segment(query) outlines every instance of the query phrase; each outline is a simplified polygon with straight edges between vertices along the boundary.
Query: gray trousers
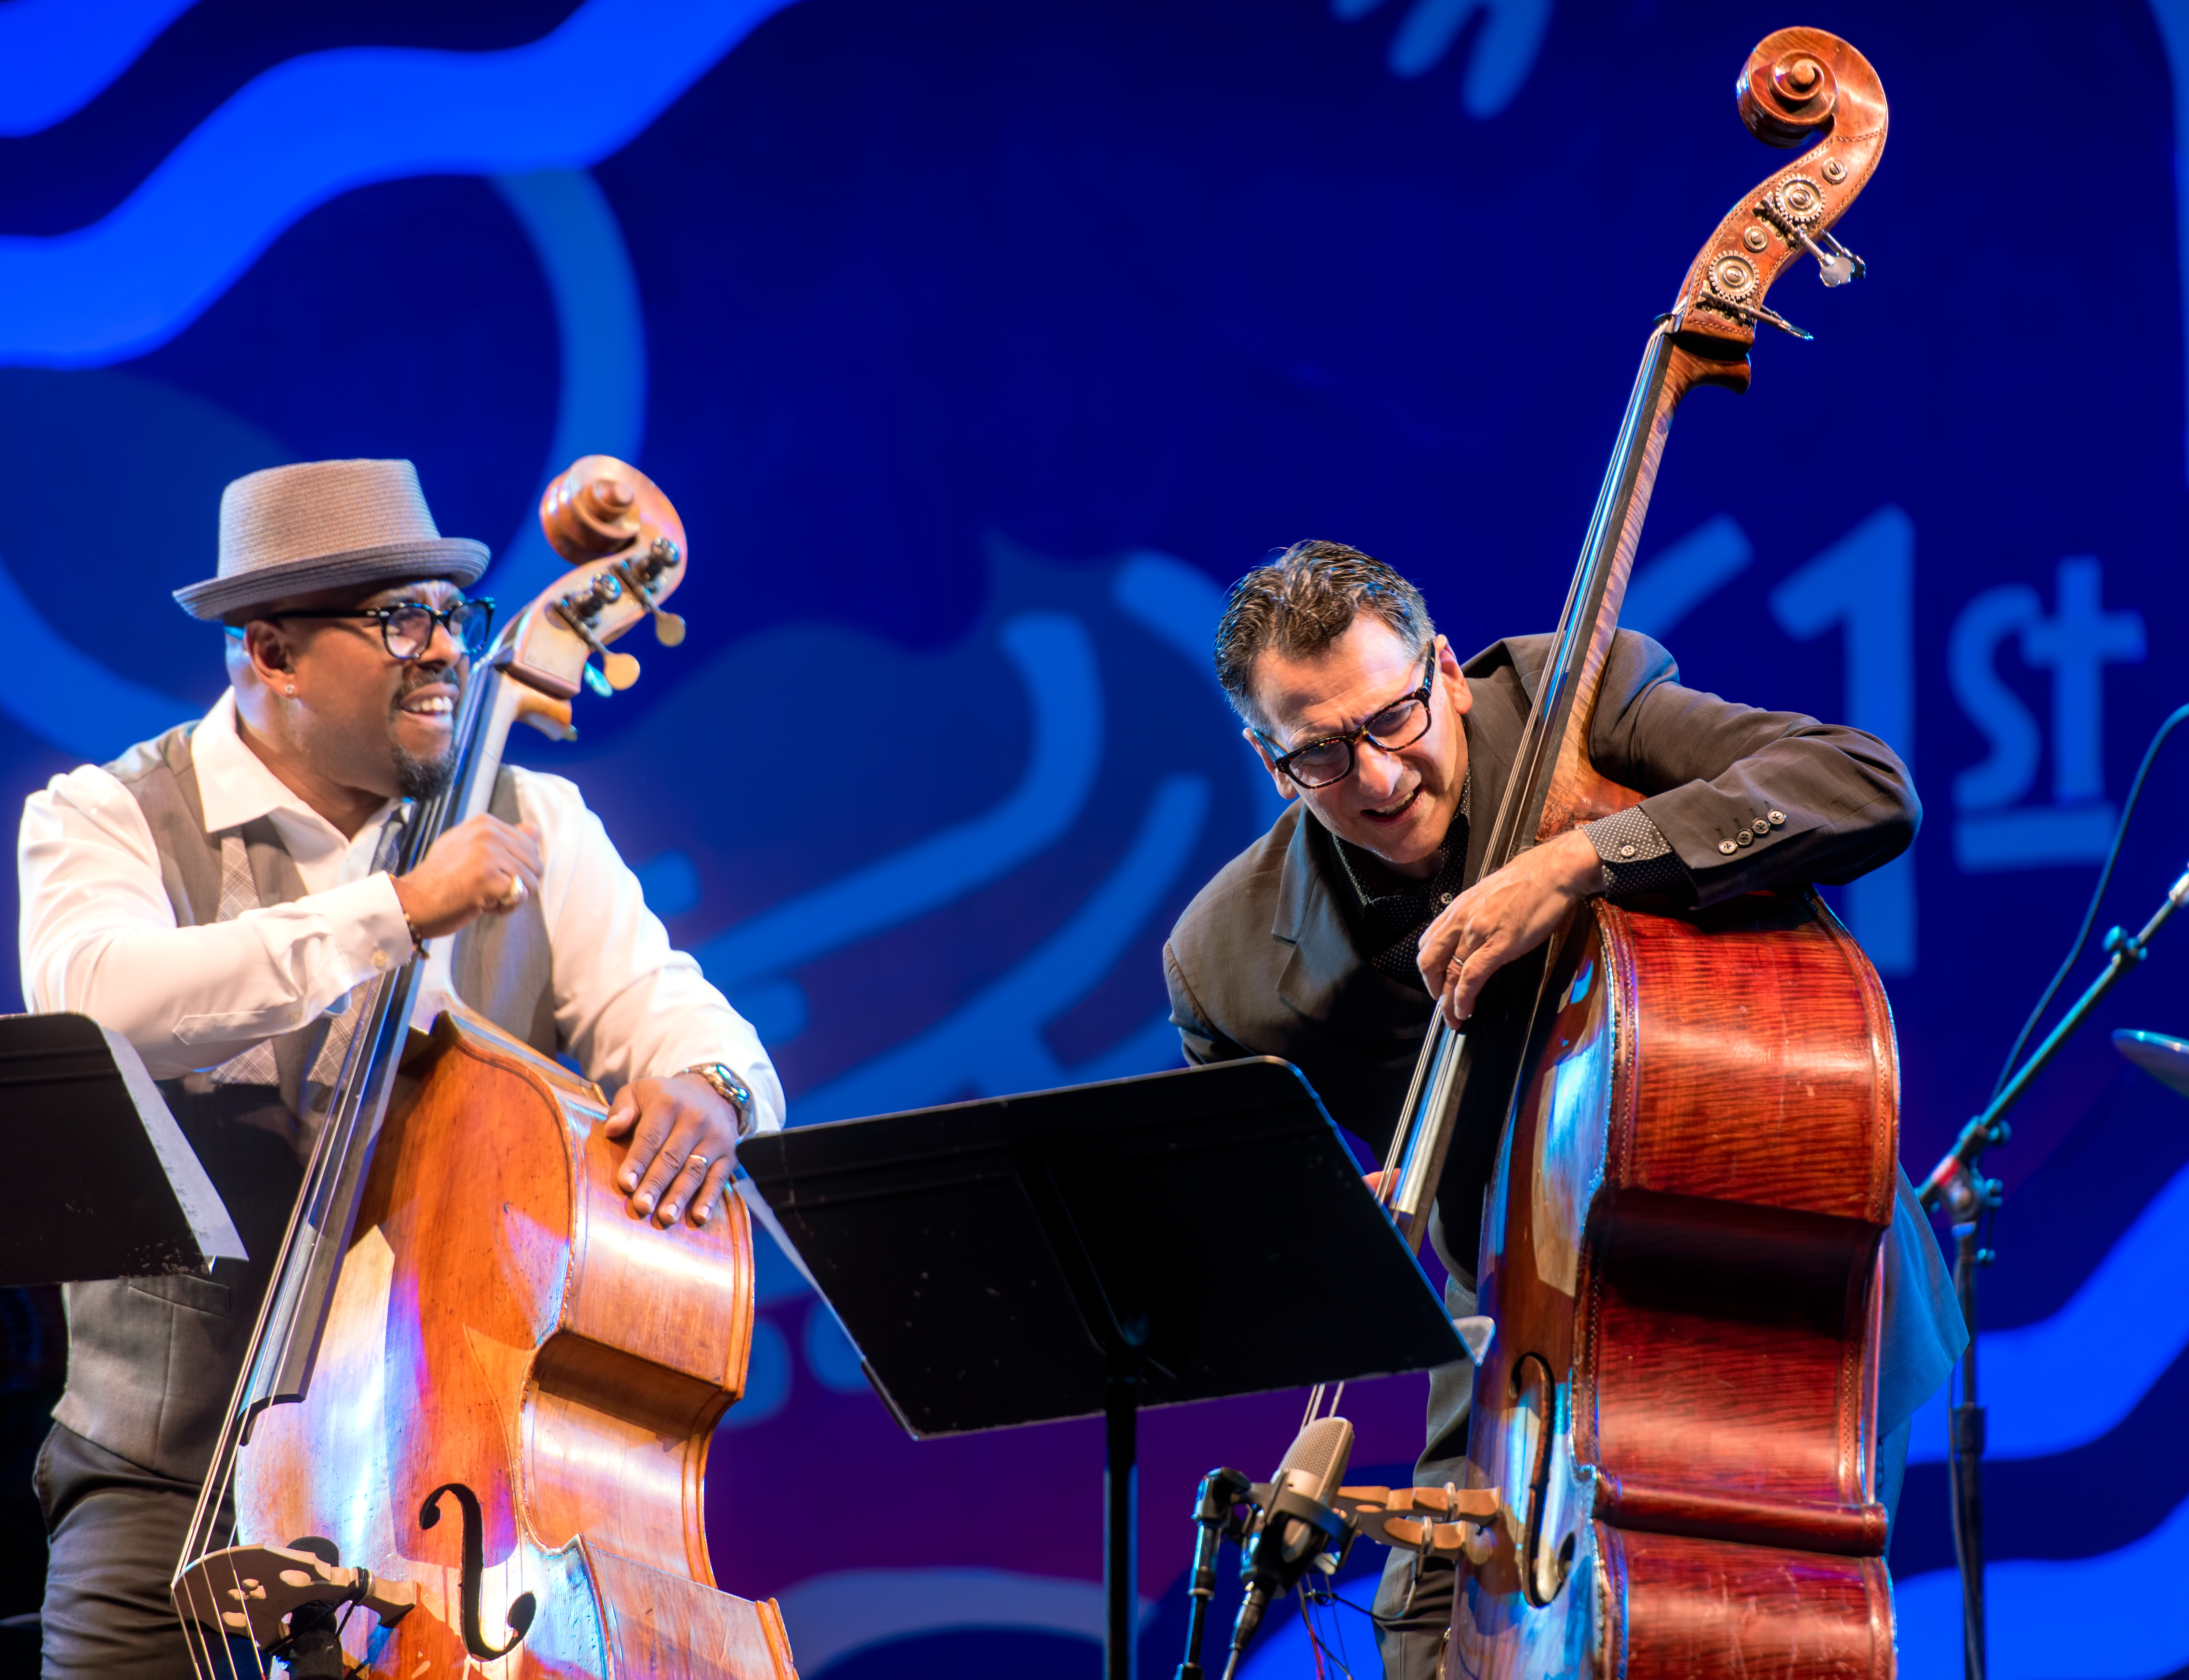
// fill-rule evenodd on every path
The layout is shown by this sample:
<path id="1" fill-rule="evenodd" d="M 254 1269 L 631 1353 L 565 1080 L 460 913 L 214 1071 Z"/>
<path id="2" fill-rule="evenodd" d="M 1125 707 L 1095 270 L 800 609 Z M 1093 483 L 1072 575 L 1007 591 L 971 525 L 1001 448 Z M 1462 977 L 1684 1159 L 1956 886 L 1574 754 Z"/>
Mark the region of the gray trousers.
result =
<path id="1" fill-rule="evenodd" d="M 1388 1559 L 1373 1604 L 1377 1644 L 1387 1680 L 1436 1680 L 1453 1614 L 1457 1573 L 1451 1563 L 1431 1560 L 1417 1566 L 1413 1554 L 1394 1550 Z M 1416 1468 L 1415 1486 L 1463 1485 L 1473 1366 L 1462 1361 L 1432 1370 L 1427 1409 L 1427 1441 Z M 1875 1473 L 1876 1496 L 1888 1513 L 1887 1545 L 1901 1494 L 1913 1419 L 1905 1419 L 1880 1443 Z M 1445 1288 L 1445 1308 L 1453 1318 L 1473 1314 L 1477 1297 L 1448 1276 Z"/>
<path id="2" fill-rule="evenodd" d="M 49 1564 L 42 1609 L 43 1674 L 47 1680 L 186 1680 L 199 1673 L 167 1590 L 198 1498 L 197 1486 L 156 1475 L 56 1423 L 40 1453 L 34 1480 L 48 1530 Z M 232 1656 L 217 1638 L 200 1649 L 212 1659 L 211 1680 L 260 1673 L 252 1646 L 239 1643 Z"/>

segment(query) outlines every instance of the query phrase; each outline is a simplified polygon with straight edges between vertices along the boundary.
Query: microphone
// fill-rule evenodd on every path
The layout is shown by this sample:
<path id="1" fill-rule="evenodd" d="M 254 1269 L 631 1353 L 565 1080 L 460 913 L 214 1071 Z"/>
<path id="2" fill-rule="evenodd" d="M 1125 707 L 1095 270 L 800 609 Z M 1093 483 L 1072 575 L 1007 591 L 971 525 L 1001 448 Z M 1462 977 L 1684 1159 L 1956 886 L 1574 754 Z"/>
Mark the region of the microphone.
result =
<path id="1" fill-rule="evenodd" d="M 1247 1590 L 1235 1626 L 1225 1680 L 1232 1680 L 1243 1652 L 1258 1631 L 1270 1603 L 1290 1592 L 1330 1546 L 1343 1538 L 1349 1524 L 1331 1508 L 1348 1464 L 1354 1439 L 1354 1427 L 1344 1417 L 1332 1416 L 1309 1422 L 1299 1433 L 1280 1463 L 1263 1511 L 1243 1548 L 1241 1577 Z"/>

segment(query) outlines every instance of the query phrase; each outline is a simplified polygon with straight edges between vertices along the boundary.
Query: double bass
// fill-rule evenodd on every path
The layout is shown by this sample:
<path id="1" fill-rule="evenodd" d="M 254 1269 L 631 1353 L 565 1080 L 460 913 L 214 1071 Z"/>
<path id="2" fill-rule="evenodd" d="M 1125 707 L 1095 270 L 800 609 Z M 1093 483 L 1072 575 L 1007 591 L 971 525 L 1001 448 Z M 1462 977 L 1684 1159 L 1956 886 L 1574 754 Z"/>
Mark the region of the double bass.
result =
<path id="1" fill-rule="evenodd" d="M 703 1675 L 732 1680 L 796 1680 L 777 1606 L 717 1591 L 708 1555 L 702 1494 L 711 1430 L 743 1389 L 754 1323 L 751 1236 L 744 1205 L 732 1195 L 710 1222 L 659 1228 L 631 1211 L 615 1181 L 628 1145 L 603 1135 L 609 1106 L 600 1089 L 471 1010 L 452 1005 L 425 1035 L 410 1029 L 426 964 L 417 956 L 351 1001 L 362 1013 L 303 1181 L 172 1590 L 201 1676 L 267 1671 L 278 1660 L 296 1677 L 558 1676 Z M 661 604 L 689 573 L 684 530 L 671 504 L 644 475 L 611 457 L 585 456 L 549 486 L 540 510 L 547 540 L 572 568 L 515 618 L 464 684 L 450 788 L 409 813 L 397 868 L 413 868 L 441 832 L 489 806 L 509 729 L 519 721 L 565 739 L 580 683 L 604 693 L 631 686 L 639 662 L 608 644 L 649 617 L 665 644 L 682 641 L 683 622 Z"/>
<path id="2" fill-rule="evenodd" d="M 1449 1509 L 1482 1513 L 1459 1552 L 1446 1675 L 1479 1680 L 1587 1673 L 1608 1680 L 1740 1675 L 1745 1680 L 1888 1680 L 1895 1663 L 1885 1513 L 1873 1487 L 1883 1238 L 1893 1215 L 1898 1073 L 1887 998 L 1863 951 L 1815 895 L 1751 895 L 1699 912 L 1587 902 L 1533 962 L 1493 978 L 1477 1011 L 1525 1047 L 1516 1062 L 1435 1023 L 1392 1153 L 1394 1212 L 1417 1230 L 1455 1134 L 1496 1139 L 1477 1266 L 1479 1312 L 1494 1326 L 1474 1371 L 1465 1490 L 1445 1496 Z M 1860 276 L 1863 264 L 1830 231 L 1875 172 L 1886 136 L 1887 108 L 1875 71 L 1844 40 L 1800 27 L 1770 34 L 1751 54 L 1736 83 L 1740 117 L 1761 140 L 1803 151 L 1736 203 L 1705 241 L 1650 337 L 1490 845 L 1485 872 L 1575 825 L 1640 802 L 1588 762 L 1589 724 L 1671 417 L 1699 385 L 1745 391 L 1757 325 L 1802 334 L 1763 301 L 1781 269 L 1813 256 L 1828 286 Z"/>

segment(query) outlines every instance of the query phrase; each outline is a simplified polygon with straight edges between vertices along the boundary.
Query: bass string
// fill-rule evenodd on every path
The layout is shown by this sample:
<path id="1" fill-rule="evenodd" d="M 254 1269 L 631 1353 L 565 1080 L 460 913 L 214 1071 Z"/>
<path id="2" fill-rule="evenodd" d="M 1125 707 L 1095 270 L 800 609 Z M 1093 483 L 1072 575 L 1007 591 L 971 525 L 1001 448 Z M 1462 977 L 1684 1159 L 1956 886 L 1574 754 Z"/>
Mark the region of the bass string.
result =
<path id="1" fill-rule="evenodd" d="M 195 1672 L 206 1680 L 231 1680 L 235 1671 L 235 1641 L 219 1619 L 223 1615 L 217 1598 L 208 1607 L 218 1624 L 210 1627 L 196 1615 L 183 1610 L 184 1630 Z M 240 1570 L 231 1550 L 226 1558 L 230 1600 L 248 1619 L 248 1598 Z M 271 1680 L 265 1654 L 254 1638 L 249 1638 L 252 1666 L 257 1680 Z M 232 1517 L 225 1533 L 219 1536 L 223 1545 L 208 1548 L 207 1556 L 213 1556 L 233 1546 L 236 1528 Z M 206 1589 L 217 1592 L 217 1564 L 214 1574 L 200 1578 Z M 182 1596 L 185 1604 L 195 1604 L 195 1595 L 186 1589 Z"/>
<path id="2" fill-rule="evenodd" d="M 265 1652 L 254 1637 L 249 1639 L 253 1669 L 258 1680 L 269 1680 L 269 1671 Z M 234 1561 L 234 1553 L 231 1549 L 229 1570 L 232 1582 L 237 1592 L 239 1607 L 248 1610 L 241 1597 L 243 1590 L 240 1569 Z M 237 1537 L 237 1524 L 231 1516 L 224 1538 L 227 1546 L 232 1548 Z M 232 1669 L 235 1642 L 223 1634 L 223 1652 L 229 1659 L 229 1666 Z"/>
<path id="3" fill-rule="evenodd" d="M 1346 1383 L 1343 1380 L 1333 1386 L 1316 1383 L 1310 1391 L 1300 1428 L 1304 1429 L 1321 1417 L 1338 1417 Z M 1328 1395 L 1328 1408 L 1326 1413 L 1322 1408 L 1326 1392 Z"/>
<path id="4" fill-rule="evenodd" d="M 1576 724 L 1572 714 L 1597 623 L 1620 603 L 1612 597 L 1620 548 L 1638 499 L 1645 509 L 1655 471 L 1643 439 L 1664 399 L 1672 344 L 1667 323 L 1660 321 L 1652 329 L 1622 416 L 1622 422 L 1530 708 L 1513 765 L 1492 823 L 1481 872 L 1485 877 L 1529 849 L 1555 778 L 1561 740 Z M 1435 1012 L 1386 1160 L 1378 1200 L 1388 1209 L 1395 1202 L 1397 1168 L 1427 1128 L 1449 1124 L 1459 1106 L 1457 1091 L 1438 1115 L 1425 1112 L 1433 1069 L 1453 1030 Z"/>
<path id="5" fill-rule="evenodd" d="M 360 1151 L 370 1148 L 374 1099 L 399 1049 L 403 1031 L 390 1032 L 390 1018 L 416 995 L 419 958 L 416 953 L 400 968 L 378 978 L 362 1007 L 360 1029 L 353 1032 L 337 1078 L 322 1134 L 284 1247 L 274 1290 L 289 1283 L 298 1260 L 296 1244 L 301 1225 L 313 1230 L 313 1245 L 340 1239 L 332 1214 Z M 416 802 L 405 800 L 393 809 L 376 846 L 371 870 L 393 870 L 421 851 L 438 826 L 430 819 L 421 823 Z M 289 1366 L 304 1303 L 298 1291 L 288 1290 L 269 1299 L 286 1301 L 286 1321 L 266 1326 L 279 1349 L 272 1375 L 277 1376 Z M 265 1390 L 265 1365 L 256 1345 L 249 1371 L 255 1387 Z M 269 1391 L 242 1395 L 246 1407 L 265 1404 Z M 308 1274 L 318 1267 L 308 1255 L 302 1260 Z M 471 734 L 476 732 L 476 712 L 466 720 Z"/>
<path id="6" fill-rule="evenodd" d="M 297 1292 L 284 1287 L 298 1263 L 298 1227 L 317 1214 L 319 1240 L 329 1239 L 324 1216 L 359 1144 L 374 1049 L 386 1042 L 387 1019 L 394 1001 L 416 991 L 407 984 L 418 964 L 416 957 L 375 983 L 364 1029 L 354 1034 L 336 1082 L 336 1095 L 283 1246 L 213 1464 L 210 1468 L 178 1575 L 235 1543 L 240 1523 L 231 1511 L 224 1525 L 219 1513 L 232 1499 L 234 1474 L 244 1421 L 267 1397 L 269 1344 L 278 1344 L 280 1357 L 272 1361 L 273 1373 L 286 1365 L 297 1326 L 292 1310 L 286 1324 L 270 1321 L 279 1299 L 297 1305 Z M 383 831 L 373 860 L 375 868 L 412 866 L 447 822 L 450 800 L 445 792 L 431 801 L 421 822 L 410 800 L 399 805 Z M 215 1664 L 212 1638 L 228 1642 L 224 1630 L 215 1635 L 186 1611 L 181 1616 L 194 1663 L 211 1680 L 229 1674 L 233 1660 Z M 468 686 L 457 785 L 467 783 L 475 767 L 480 693 L 494 685 L 485 682 Z M 252 1639 L 253 1664 L 260 1680 L 269 1674 L 263 1653 Z M 228 1571 L 240 1605 L 243 1589 L 240 1570 L 230 1559 Z"/>
<path id="7" fill-rule="evenodd" d="M 315 1213 L 314 1242 L 339 1241 L 332 1214 L 337 1198 L 354 1203 L 361 1185 L 342 1191 L 359 1151 L 370 1149 L 381 1104 L 376 1097 L 399 1057 L 422 975 L 419 953 L 376 984 L 364 1028 L 352 1037 L 328 1111 L 328 1122 L 285 1238 L 213 1470 L 203 1488 L 184 1569 L 220 1549 L 211 1543 L 223 1526 L 218 1511 L 207 1512 L 208 1498 L 229 1507 L 222 1541 L 232 1547 L 241 1526 L 229 1500 L 246 1420 L 280 1387 L 306 1306 L 301 1288 L 281 1290 L 284 1323 L 274 1324 L 278 1285 L 292 1281 L 301 1226 L 308 1213 Z M 496 714 L 499 691 L 515 641 L 513 624 L 465 684 L 456 725 L 456 770 L 446 788 L 420 804 L 404 801 L 383 830 L 372 867 L 401 873 L 416 867 L 429 847 L 472 805 L 484 766 L 484 731 Z M 233 1665 L 214 1666 L 206 1629 L 186 1614 L 186 1631 L 201 1672 L 211 1677 L 227 1676 Z M 516 1587 L 509 1603 L 534 1589 L 529 1557 L 518 1544 L 504 1577 Z M 252 1664 L 259 1680 L 268 1680 L 265 1655 L 252 1639 Z M 269 1365 L 266 1357 L 269 1336 L 279 1337 L 280 1357 Z M 239 1594 L 242 1591 L 240 1571 L 230 1558 L 229 1575 Z"/>
<path id="8" fill-rule="evenodd" d="M 184 1604 L 178 1607 L 182 1615 L 183 1629 L 195 1672 L 205 1680 L 218 1680 L 218 1672 L 212 1666 L 210 1649 L 203 1623 L 184 1606 L 190 1602 L 190 1594 L 186 1590 L 179 1595 Z M 178 1586 L 182 1578 L 178 1573 Z"/>

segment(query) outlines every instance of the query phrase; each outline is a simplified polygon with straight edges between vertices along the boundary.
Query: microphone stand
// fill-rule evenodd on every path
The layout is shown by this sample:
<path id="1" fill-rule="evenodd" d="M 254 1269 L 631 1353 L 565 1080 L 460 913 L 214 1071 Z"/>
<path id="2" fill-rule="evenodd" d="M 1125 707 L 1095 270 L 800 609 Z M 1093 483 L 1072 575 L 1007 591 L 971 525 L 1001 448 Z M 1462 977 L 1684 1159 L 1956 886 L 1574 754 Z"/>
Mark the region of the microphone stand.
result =
<path id="1" fill-rule="evenodd" d="M 2000 1202 L 2000 1184 L 1983 1175 L 1980 1164 L 1985 1149 L 2004 1144 L 2011 1132 L 2004 1117 L 2027 1093 L 2039 1074 L 2119 981 L 2146 959 L 2152 938 L 2189 898 L 2189 872 L 2184 872 L 2141 929 L 2132 936 L 2116 925 L 2103 938 L 2107 964 L 1982 1112 L 1970 1121 L 1920 1187 L 1919 1200 L 1926 1211 L 1943 1206 L 1952 1219 L 1955 1241 L 1954 1286 L 1969 1336 L 1963 1363 L 1961 1403 L 1952 1409 L 1949 1464 L 1956 1554 L 1963 1581 L 1966 1680 L 1985 1680 L 1987 1666 L 1980 1470 L 1985 1445 L 1984 1413 L 1977 1397 L 1977 1270 L 1996 1260 L 1995 1250 L 1983 1244 Z"/>
<path id="2" fill-rule="evenodd" d="M 1250 1497 L 1251 1485 L 1242 1473 L 1227 1468 L 1211 1470 L 1200 1484 L 1195 1519 L 1201 1529 L 1195 1553 L 1185 1658 L 1177 1670 L 1175 1680 L 1205 1680 L 1202 1658 L 1208 1609 L 1214 1594 L 1216 1559 L 1219 1541 L 1227 1536 L 1240 1539 L 1244 1529 L 1236 1517 L 1235 1506 Z"/>

